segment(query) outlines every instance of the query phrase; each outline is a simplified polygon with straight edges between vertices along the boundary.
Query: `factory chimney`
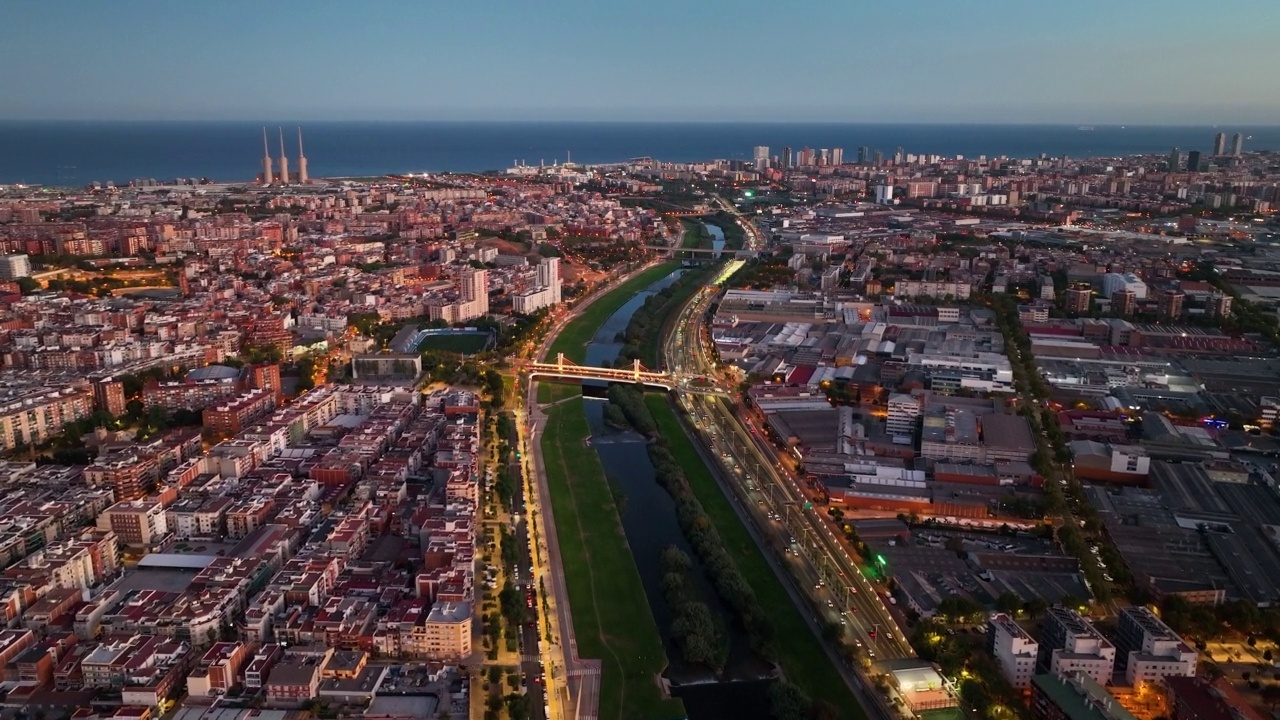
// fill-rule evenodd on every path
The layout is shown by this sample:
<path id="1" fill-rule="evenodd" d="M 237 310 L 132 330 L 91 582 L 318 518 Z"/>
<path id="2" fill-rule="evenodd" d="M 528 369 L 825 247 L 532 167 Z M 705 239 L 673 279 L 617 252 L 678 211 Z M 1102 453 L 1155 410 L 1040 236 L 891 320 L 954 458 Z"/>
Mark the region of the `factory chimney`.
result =
<path id="1" fill-rule="evenodd" d="M 265 125 L 263 131 L 264 154 L 262 158 L 262 183 L 269 186 L 273 180 L 273 166 L 272 159 L 269 153 L 267 135 Z"/>
<path id="2" fill-rule="evenodd" d="M 298 166 L 296 179 L 299 184 L 309 184 L 309 179 L 307 165 L 307 160 L 303 148 L 303 141 L 301 128 L 297 128 L 298 136 L 299 151 L 298 162 Z"/>
<path id="3" fill-rule="evenodd" d="M 289 182 L 289 176 L 288 161 L 283 142 L 283 133 L 282 128 L 278 128 L 280 149 L 279 168 L 279 183 L 286 186 Z"/>

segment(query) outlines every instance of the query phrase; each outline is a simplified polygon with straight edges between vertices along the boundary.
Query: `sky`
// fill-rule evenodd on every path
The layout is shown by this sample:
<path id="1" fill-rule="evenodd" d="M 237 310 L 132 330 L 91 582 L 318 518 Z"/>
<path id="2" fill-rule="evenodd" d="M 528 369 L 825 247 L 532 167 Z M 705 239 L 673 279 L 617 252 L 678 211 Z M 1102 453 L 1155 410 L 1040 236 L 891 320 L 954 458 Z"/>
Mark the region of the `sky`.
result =
<path id="1" fill-rule="evenodd" d="M 0 2 L 0 119 L 153 120 L 531 120 L 847 122 L 939 122 L 1195 124 L 1280 124 L 1280 45 L 1273 36 L 1280 23 L 1280 3 L 1275 0 L 807 0 L 301 0 L 178 2 L 171 0 L 35 0 Z"/>

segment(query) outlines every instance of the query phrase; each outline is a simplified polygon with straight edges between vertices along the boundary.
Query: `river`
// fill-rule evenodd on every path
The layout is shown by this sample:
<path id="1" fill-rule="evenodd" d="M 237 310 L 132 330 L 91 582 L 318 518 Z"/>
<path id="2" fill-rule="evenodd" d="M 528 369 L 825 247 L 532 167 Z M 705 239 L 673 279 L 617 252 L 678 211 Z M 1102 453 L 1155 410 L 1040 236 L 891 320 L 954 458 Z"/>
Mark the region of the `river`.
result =
<path id="1" fill-rule="evenodd" d="M 713 257 L 719 261 L 726 242 L 724 232 L 720 226 L 713 224 L 704 222 L 703 225 L 712 237 L 712 249 L 716 251 Z"/>
<path id="2" fill-rule="evenodd" d="M 732 613 L 720 602 L 678 526 L 673 498 L 656 482 L 654 469 L 648 457 L 645 437 L 633 432 L 621 432 L 608 427 L 602 420 L 605 399 L 588 398 L 584 404 L 592 435 L 591 444 L 598 455 L 609 482 L 620 497 L 619 510 L 623 528 L 670 662 L 664 675 L 671 685 L 673 694 L 684 699 L 690 720 L 766 720 L 769 716 L 768 691 L 772 667 L 751 651 L 745 634 L 735 626 Z M 692 589 L 719 620 L 730 640 L 730 658 L 720 679 L 706 667 L 685 665 L 671 637 L 672 614 L 661 589 L 661 551 L 673 545 L 684 551 L 696 563 Z M 615 361 L 622 347 L 615 337 L 626 329 L 631 317 L 649 296 L 671 285 L 680 275 L 679 269 L 631 298 L 604 322 L 586 348 L 587 364 L 601 365 Z M 723 234 L 718 226 L 708 225 L 716 239 L 716 250 L 724 246 Z"/>

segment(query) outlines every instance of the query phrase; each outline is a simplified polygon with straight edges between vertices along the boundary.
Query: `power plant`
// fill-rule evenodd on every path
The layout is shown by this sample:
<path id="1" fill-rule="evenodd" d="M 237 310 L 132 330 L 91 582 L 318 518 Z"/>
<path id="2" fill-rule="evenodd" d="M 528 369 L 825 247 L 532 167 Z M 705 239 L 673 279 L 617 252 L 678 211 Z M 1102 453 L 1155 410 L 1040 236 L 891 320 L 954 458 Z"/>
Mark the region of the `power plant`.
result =
<path id="1" fill-rule="evenodd" d="M 264 125 L 263 130 L 263 142 L 264 154 L 262 160 L 262 183 L 267 186 L 272 182 L 273 176 L 273 162 L 269 152 L 266 127 Z"/>
<path id="2" fill-rule="evenodd" d="M 279 145 L 278 174 L 274 172 L 276 161 L 270 156 L 266 127 L 263 126 L 263 146 L 262 169 L 260 179 L 261 185 L 269 185 L 273 184 L 286 185 L 290 184 L 289 162 L 284 143 L 282 127 L 278 127 Z M 306 184 L 310 183 L 307 165 L 307 159 L 304 153 L 302 132 L 300 126 L 297 130 L 298 136 L 298 145 L 297 172 L 293 179 L 296 184 Z"/>
<path id="3" fill-rule="evenodd" d="M 280 151 L 279 168 L 278 183 L 282 185 L 289 185 L 289 175 L 288 160 L 284 145 L 282 128 L 278 127 Z"/>

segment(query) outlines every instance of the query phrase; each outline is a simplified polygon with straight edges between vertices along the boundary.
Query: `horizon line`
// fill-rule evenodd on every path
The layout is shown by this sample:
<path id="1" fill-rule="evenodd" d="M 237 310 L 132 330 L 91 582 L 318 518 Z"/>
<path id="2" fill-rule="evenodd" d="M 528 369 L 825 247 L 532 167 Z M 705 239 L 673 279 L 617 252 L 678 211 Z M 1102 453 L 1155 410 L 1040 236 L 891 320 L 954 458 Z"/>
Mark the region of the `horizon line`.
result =
<path id="1" fill-rule="evenodd" d="M 951 121 L 910 120 L 906 121 L 882 120 L 752 120 L 742 119 L 720 120 L 698 119 L 545 119 L 509 120 L 480 118 L 388 119 L 373 118 L 341 119 L 258 118 L 204 119 L 185 118 L 181 119 L 111 118 L 94 119 L 78 118 L 0 118 L 0 123 L 85 123 L 148 124 L 244 124 L 273 123 L 351 124 L 355 123 L 406 124 L 420 123 L 514 125 L 545 124 L 654 125 L 811 125 L 853 126 L 862 125 L 928 126 L 954 127 L 963 126 L 1036 127 L 1143 128 L 1280 128 L 1280 123 L 1272 124 L 1228 121 L 1193 123 L 1067 121 Z"/>

